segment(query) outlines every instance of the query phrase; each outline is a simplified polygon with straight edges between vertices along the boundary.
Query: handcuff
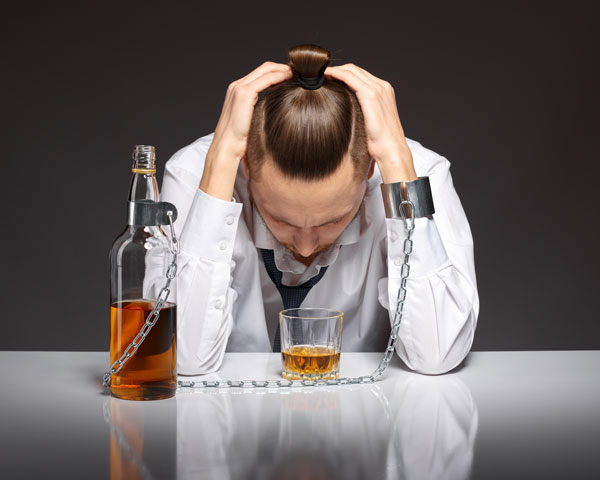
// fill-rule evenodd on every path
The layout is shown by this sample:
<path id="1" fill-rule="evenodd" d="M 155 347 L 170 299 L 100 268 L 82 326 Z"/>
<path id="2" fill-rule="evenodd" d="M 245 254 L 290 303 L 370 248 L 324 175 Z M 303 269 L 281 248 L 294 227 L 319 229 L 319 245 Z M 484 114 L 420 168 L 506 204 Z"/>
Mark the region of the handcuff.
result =
<path id="1" fill-rule="evenodd" d="M 409 201 L 413 204 L 414 208 L 412 213 L 414 218 L 428 217 L 430 220 L 435 212 L 429 179 L 428 175 L 412 181 L 390 183 L 388 184 L 384 183 L 380 184 L 386 216 L 388 218 L 404 218 L 400 209 L 404 208 L 403 201 Z M 404 217 L 411 217 L 407 213 Z"/>

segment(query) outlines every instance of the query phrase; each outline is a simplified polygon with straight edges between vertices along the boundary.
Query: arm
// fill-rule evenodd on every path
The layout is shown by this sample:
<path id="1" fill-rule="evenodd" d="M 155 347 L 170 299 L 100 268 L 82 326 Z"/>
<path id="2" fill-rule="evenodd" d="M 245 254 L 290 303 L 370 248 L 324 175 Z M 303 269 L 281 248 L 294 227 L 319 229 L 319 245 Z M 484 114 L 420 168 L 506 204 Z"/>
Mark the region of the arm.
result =
<path id="1" fill-rule="evenodd" d="M 422 174 L 429 176 L 436 213 L 434 219 L 416 218 L 415 223 L 413 252 L 410 258 L 410 275 L 407 282 L 407 298 L 400 328 L 397 352 L 409 367 L 422 373 L 443 373 L 455 367 L 467 354 L 471 346 L 479 308 L 473 261 L 473 247 L 470 229 L 460 202 L 453 187 L 447 160 L 421 147 L 420 155 L 429 156 L 429 171 Z M 412 152 L 406 140 L 397 109 L 394 90 L 390 83 L 374 76 L 365 70 L 351 63 L 337 67 L 328 67 L 324 73 L 346 83 L 355 93 L 363 111 L 369 153 L 378 166 L 384 183 L 406 182 L 417 179 Z M 392 320 L 394 316 L 402 263 L 404 256 L 402 249 L 406 234 L 402 219 L 386 219 L 389 280 L 382 303 L 387 303 Z"/>
<path id="2" fill-rule="evenodd" d="M 180 237 L 181 247 L 178 264 L 176 297 L 178 313 L 177 338 L 177 367 L 180 374 L 203 374 L 216 371 L 221 366 L 229 335 L 233 326 L 232 309 L 238 293 L 231 286 L 235 266 L 232 255 L 242 204 L 218 199 L 209 195 L 197 188 L 199 180 L 196 175 L 177 166 L 179 159 L 177 154 L 166 164 L 161 198 L 176 205 L 180 213 L 175 226 Z M 184 155 L 198 155 L 189 149 Z M 204 158 L 200 157 L 196 161 L 203 164 Z"/>
<path id="3" fill-rule="evenodd" d="M 416 219 L 413 234 L 413 251 L 409 259 L 410 271 L 407 283 L 407 291 L 396 351 L 408 367 L 421 373 L 438 374 L 444 373 L 456 367 L 467 355 L 472 345 L 479 309 L 479 301 L 475 275 L 472 235 L 466 216 L 452 183 L 450 164 L 446 159 L 430 152 L 438 159 L 429 175 L 436 212 L 431 219 L 425 217 Z M 403 247 L 406 231 L 402 219 L 386 219 L 386 232 L 384 249 L 387 253 L 388 277 L 380 282 L 380 301 L 389 310 L 392 323 L 396 311 L 398 290 L 400 286 L 402 262 L 404 258 Z"/>
<path id="4" fill-rule="evenodd" d="M 201 374 L 213 372 L 220 368 L 233 324 L 232 311 L 238 293 L 231 288 L 235 266 L 232 255 L 242 205 L 232 201 L 235 181 L 241 158 L 247 153 L 247 139 L 254 108 L 260 92 L 291 77 L 291 69 L 287 65 L 265 62 L 246 76 L 233 82 L 228 86 L 222 112 L 209 148 L 200 151 L 189 148 L 168 162 L 163 183 L 162 199 L 174 203 L 180 212 L 175 228 L 180 228 L 181 246 L 177 299 L 178 317 L 177 359 L 179 374 Z M 181 157 L 187 154 L 196 156 L 183 162 Z M 178 168 L 178 164 L 189 165 L 188 169 Z"/>

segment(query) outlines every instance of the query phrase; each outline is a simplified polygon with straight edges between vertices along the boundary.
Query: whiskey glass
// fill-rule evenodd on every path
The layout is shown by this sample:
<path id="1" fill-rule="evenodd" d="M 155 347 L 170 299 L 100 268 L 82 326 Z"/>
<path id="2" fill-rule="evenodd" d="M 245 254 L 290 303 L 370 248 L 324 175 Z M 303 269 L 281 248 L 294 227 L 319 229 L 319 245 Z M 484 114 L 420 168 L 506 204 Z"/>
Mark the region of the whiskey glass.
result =
<path id="1" fill-rule="evenodd" d="M 343 322 L 343 312 L 324 308 L 295 308 L 282 310 L 279 315 L 280 327 L 280 336 L 282 359 L 282 377 L 288 380 L 306 380 L 337 379 L 339 375 L 339 368 L 342 338 Z"/>

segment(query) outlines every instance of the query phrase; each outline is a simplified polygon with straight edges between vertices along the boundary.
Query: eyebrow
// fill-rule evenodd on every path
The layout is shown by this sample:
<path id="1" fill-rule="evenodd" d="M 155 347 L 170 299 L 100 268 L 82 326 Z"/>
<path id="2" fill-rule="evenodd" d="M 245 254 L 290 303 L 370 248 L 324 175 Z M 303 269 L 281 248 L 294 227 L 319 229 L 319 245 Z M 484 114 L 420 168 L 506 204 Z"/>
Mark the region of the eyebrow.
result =
<path id="1" fill-rule="evenodd" d="M 315 226 L 312 228 L 317 227 L 321 227 L 329 224 L 336 223 L 340 221 L 350 213 L 351 212 L 348 212 L 336 218 Z M 276 221 L 297 228 L 304 228 L 292 224 L 280 218 L 269 213 L 270 216 Z"/>

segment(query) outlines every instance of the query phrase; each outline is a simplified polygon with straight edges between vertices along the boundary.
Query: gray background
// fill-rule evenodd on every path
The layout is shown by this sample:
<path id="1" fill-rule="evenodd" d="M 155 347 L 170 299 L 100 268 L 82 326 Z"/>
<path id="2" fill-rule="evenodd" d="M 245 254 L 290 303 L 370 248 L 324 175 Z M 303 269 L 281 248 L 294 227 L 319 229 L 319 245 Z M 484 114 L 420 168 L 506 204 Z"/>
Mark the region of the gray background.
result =
<path id="1" fill-rule="evenodd" d="M 123 225 L 132 145 L 142 143 L 157 145 L 160 171 L 173 152 L 215 129 L 227 85 L 267 60 L 286 62 L 287 47 L 300 43 L 318 43 L 332 50 L 335 65 L 352 62 L 393 83 L 406 135 L 450 159 L 451 172 L 473 232 L 481 311 L 473 350 L 596 349 L 600 347 L 597 302 L 599 256 L 597 252 L 599 167 L 595 138 L 599 130 L 598 12 L 593 3 L 569 2 L 562 7 L 548 2 L 441 3 L 436 6 L 415 6 L 415 2 L 246 2 L 206 5 L 202 2 L 26 3 L 2 12 L 2 201 L 4 211 L 1 350 L 108 350 L 108 249 Z"/>

